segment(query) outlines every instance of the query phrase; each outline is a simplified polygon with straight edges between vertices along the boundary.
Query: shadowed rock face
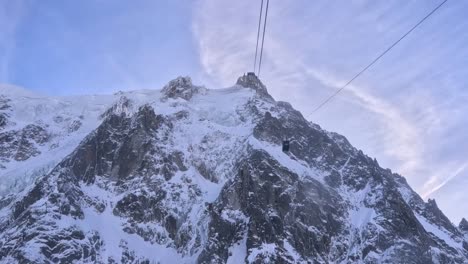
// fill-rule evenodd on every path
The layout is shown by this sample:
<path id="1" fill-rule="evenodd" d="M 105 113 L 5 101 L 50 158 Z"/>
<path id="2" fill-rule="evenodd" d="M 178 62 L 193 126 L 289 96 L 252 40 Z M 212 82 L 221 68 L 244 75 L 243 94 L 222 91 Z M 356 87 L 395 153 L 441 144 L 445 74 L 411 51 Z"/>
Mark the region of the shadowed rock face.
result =
<path id="1" fill-rule="evenodd" d="M 23 161 L 40 154 L 39 147 L 43 146 L 50 139 L 50 135 L 42 126 L 30 124 L 18 131 L 14 130 L 0 133 L 0 161 L 7 162 L 11 159 L 18 161 Z"/>
<path id="2" fill-rule="evenodd" d="M 459 228 L 463 235 L 464 235 L 465 239 L 465 241 L 463 241 L 463 248 L 468 251 L 468 221 L 464 218 L 462 218 L 461 222 L 459 224 Z"/>
<path id="3" fill-rule="evenodd" d="M 274 263 L 285 263 L 294 261 L 285 248 L 285 243 L 289 243 L 305 258 L 320 258 L 325 257 L 325 252 L 329 252 L 332 246 L 330 237 L 338 235 L 345 228 L 340 220 L 345 214 L 345 206 L 338 194 L 312 179 L 302 179 L 296 174 L 292 173 L 282 166 L 265 152 L 252 150 L 248 158 L 240 161 L 238 174 L 222 191 L 211 212 L 212 220 L 210 224 L 209 236 L 214 238 L 199 256 L 199 263 L 210 263 L 214 255 L 219 263 L 223 263 L 227 260 L 229 245 L 236 243 L 245 236 L 247 248 L 261 248 L 264 243 L 274 245 L 278 252 L 269 258 Z M 265 256 L 259 255 L 256 261 L 261 261 Z"/>
<path id="4" fill-rule="evenodd" d="M 460 233 L 457 229 L 438 207 L 435 200 L 433 199 L 428 199 L 424 212 L 422 214 L 429 220 L 435 223 L 439 223 L 440 224 L 447 230 L 453 233 L 458 234 Z"/>
<path id="5" fill-rule="evenodd" d="M 8 115 L 5 113 L 0 113 L 0 129 L 2 129 L 6 126 L 8 119 Z"/>
<path id="6" fill-rule="evenodd" d="M 238 84 L 256 90 L 256 94 L 235 109 L 233 115 L 240 115 L 241 127 L 250 127 L 246 133 L 221 124 L 219 119 L 212 123 L 187 110 L 157 112 L 159 105 L 138 105 L 130 98 L 122 96 L 100 116 L 101 124 L 83 139 L 73 152 L 21 194 L 0 198 L 0 263 L 151 263 L 150 252 L 143 254 L 138 249 L 147 248 L 172 257 L 174 263 L 226 263 L 234 255 L 238 262 L 261 263 L 466 263 L 468 259 L 468 222 L 464 219 L 456 228 L 439 209 L 433 200 L 425 202 L 409 187 L 404 178 L 380 167 L 377 162 L 353 147 L 343 136 L 322 130 L 319 126 L 309 122 L 288 103 L 273 101 L 257 77 L 248 75 L 239 78 Z M 200 92 L 187 78 L 179 78 L 166 85 L 162 92 L 163 100 L 181 98 L 189 103 L 194 94 Z M 46 131 L 39 126 L 31 126 L 21 134 L 36 147 L 50 140 Z M 0 146 L 19 146 L 14 137 L 0 142 Z M 281 152 L 282 139 L 290 139 L 290 152 Z"/>
<path id="7" fill-rule="evenodd" d="M 51 135 L 44 124 L 29 124 L 20 129 L 4 131 L 2 130 L 10 123 L 15 123 L 10 120 L 11 108 L 9 104 L 11 100 L 3 96 L 0 96 L 0 168 L 4 168 L 3 164 L 13 161 L 25 161 L 32 157 L 38 156 L 41 152 L 40 148 L 45 146 L 50 140 L 52 136 Z"/>
<path id="8" fill-rule="evenodd" d="M 468 222 L 464 217 L 459 224 L 459 228 L 462 232 L 467 233 L 468 233 Z"/>
<path id="9" fill-rule="evenodd" d="M 11 106 L 9 105 L 10 99 L 0 95 L 0 131 L 7 125 L 9 116 L 8 112 L 11 110 Z"/>
<path id="10" fill-rule="evenodd" d="M 88 183 L 93 183 L 96 176 L 100 176 L 117 181 L 120 184 L 127 181 L 136 174 L 143 176 L 158 175 L 162 175 L 168 180 L 179 170 L 186 170 L 182 162 L 183 154 L 176 151 L 169 153 L 165 153 L 160 148 L 154 147 L 160 142 L 164 142 L 168 140 L 168 134 L 172 128 L 172 123 L 166 118 L 160 115 L 156 115 L 150 106 L 145 105 L 140 108 L 137 113 L 128 118 L 125 114 L 108 114 L 102 125 L 95 130 L 75 152 L 73 156 L 68 162 L 75 176 L 83 180 Z"/>

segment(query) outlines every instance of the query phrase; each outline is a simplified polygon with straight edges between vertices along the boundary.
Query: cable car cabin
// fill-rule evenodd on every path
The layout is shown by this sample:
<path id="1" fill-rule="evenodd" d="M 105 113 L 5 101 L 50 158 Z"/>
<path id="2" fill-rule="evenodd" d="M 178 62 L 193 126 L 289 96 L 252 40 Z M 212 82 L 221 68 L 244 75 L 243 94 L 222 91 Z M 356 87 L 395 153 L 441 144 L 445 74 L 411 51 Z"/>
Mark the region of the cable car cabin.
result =
<path id="1" fill-rule="evenodd" d="M 283 152 L 287 152 L 289 151 L 289 147 L 290 141 L 288 140 L 283 140 L 282 145 L 282 150 Z"/>
<path id="2" fill-rule="evenodd" d="M 256 76 L 254 72 L 249 72 L 248 71 L 247 76 Z"/>

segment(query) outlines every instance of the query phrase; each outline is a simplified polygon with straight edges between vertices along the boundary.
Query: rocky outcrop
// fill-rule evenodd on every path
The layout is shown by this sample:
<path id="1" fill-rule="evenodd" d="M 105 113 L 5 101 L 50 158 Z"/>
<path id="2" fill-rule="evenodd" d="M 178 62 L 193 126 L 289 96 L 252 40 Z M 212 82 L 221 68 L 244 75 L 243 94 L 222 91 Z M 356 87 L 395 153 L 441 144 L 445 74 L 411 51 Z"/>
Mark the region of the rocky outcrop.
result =
<path id="1" fill-rule="evenodd" d="M 273 99 L 269 94 L 266 87 L 261 81 L 254 73 L 250 72 L 238 78 L 236 84 L 246 88 L 250 88 L 254 90 L 260 95 L 270 100 L 274 100 Z"/>
<path id="2" fill-rule="evenodd" d="M 428 199 L 428 202 L 426 203 L 426 207 L 422 214 L 430 221 L 434 223 L 436 223 L 440 225 L 444 228 L 452 233 L 457 234 L 459 234 L 459 232 L 455 226 L 452 223 L 443 213 L 438 207 L 436 201 L 433 199 Z"/>
<path id="3" fill-rule="evenodd" d="M 11 108 L 9 104 L 10 99 L 7 98 L 3 96 L 0 96 L 0 131 L 7 125 L 9 116 L 8 112 L 11 111 Z"/>
<path id="4" fill-rule="evenodd" d="M 8 115 L 5 113 L 1 113 L 0 116 L 0 129 L 4 128 L 7 124 L 8 120 Z"/>
<path id="5" fill-rule="evenodd" d="M 41 153 L 40 148 L 42 146 L 47 142 L 48 142 L 51 136 L 44 127 L 39 125 L 31 124 L 26 126 L 20 130 L 14 130 L 0 133 L 0 161 L 5 162 L 9 162 L 10 160 L 23 161 L 35 156 L 39 155 Z"/>
<path id="6" fill-rule="evenodd" d="M 162 175 L 167 179 L 171 178 L 176 171 L 185 169 L 182 162 L 183 156 L 179 151 L 167 152 L 161 148 L 154 147 L 169 141 L 168 137 L 173 124 L 164 116 L 156 115 L 151 106 L 144 105 L 132 116 L 128 117 L 125 111 L 121 112 L 109 112 L 105 120 L 80 146 L 74 153 L 73 157 L 66 161 L 66 166 L 70 166 L 73 173 L 76 177 L 88 183 L 93 183 L 97 176 L 115 180 L 119 184 L 127 182 L 136 174 L 143 176 Z"/>
<path id="7" fill-rule="evenodd" d="M 164 94 L 164 98 L 181 98 L 186 100 L 190 100 L 193 96 L 195 94 L 202 92 L 206 90 L 205 88 L 193 85 L 190 77 L 179 77 L 173 80 L 166 84 L 163 88 L 161 92 Z"/>
<path id="8" fill-rule="evenodd" d="M 463 217 L 459 224 L 459 229 L 466 234 L 468 234 L 468 221 L 464 218 Z"/>

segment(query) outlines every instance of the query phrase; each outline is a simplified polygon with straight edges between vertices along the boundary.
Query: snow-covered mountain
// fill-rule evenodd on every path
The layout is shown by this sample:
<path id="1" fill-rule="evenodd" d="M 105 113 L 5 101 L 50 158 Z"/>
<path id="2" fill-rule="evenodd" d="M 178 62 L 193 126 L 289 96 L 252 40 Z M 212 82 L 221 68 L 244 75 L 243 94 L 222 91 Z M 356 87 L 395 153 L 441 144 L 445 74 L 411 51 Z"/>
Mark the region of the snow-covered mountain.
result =
<path id="1" fill-rule="evenodd" d="M 468 263 L 468 223 L 464 219 L 457 228 L 439 209 L 434 200 L 424 201 L 412 190 L 403 177 L 379 166 L 377 162 L 352 146 L 343 136 L 327 131 L 308 121 L 288 103 L 276 101 L 269 95 L 266 88 L 255 76 L 247 75 L 239 78 L 236 85 L 229 88 L 212 90 L 193 85 L 189 77 L 180 77 L 170 82 L 161 90 L 122 92 L 111 95 L 64 97 L 45 97 L 11 87 L 0 87 L 0 263 Z M 282 139 L 290 139 L 290 152 L 282 152 Z"/>

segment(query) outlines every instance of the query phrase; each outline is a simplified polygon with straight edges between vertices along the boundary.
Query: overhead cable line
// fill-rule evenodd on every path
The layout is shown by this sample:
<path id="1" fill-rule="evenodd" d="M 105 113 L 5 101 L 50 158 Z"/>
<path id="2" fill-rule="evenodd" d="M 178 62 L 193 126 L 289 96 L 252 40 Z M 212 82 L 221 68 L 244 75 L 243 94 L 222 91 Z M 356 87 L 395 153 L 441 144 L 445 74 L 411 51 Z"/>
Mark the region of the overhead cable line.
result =
<path id="1" fill-rule="evenodd" d="M 261 0 L 261 5 L 259 18 L 258 27 L 257 36 L 256 45 L 255 54 L 254 65 L 253 72 L 256 72 L 257 58 L 258 48 L 259 38 L 260 34 L 261 24 L 263 9 L 263 0 Z"/>
<path id="2" fill-rule="evenodd" d="M 264 23 L 263 32 L 261 48 L 260 53 L 260 57 L 259 62 L 258 73 L 257 75 L 259 78 L 260 74 L 262 59 L 264 43 L 265 34 L 267 21 L 268 10 L 269 4 L 269 0 L 267 0 L 265 14 Z"/>
<path id="3" fill-rule="evenodd" d="M 391 45 L 383 52 L 369 64 L 365 67 L 359 72 L 343 86 L 325 100 L 312 111 L 307 117 L 308 118 L 313 114 L 323 107 L 326 104 L 330 101 L 344 89 L 353 81 L 373 65 L 381 58 L 400 42 L 413 31 L 433 14 L 443 5 L 449 0 L 445 0 L 442 2 L 423 18 L 415 25 L 401 37 L 395 42 Z"/>

